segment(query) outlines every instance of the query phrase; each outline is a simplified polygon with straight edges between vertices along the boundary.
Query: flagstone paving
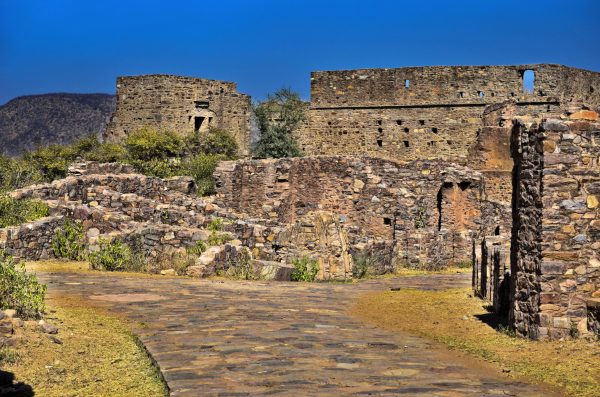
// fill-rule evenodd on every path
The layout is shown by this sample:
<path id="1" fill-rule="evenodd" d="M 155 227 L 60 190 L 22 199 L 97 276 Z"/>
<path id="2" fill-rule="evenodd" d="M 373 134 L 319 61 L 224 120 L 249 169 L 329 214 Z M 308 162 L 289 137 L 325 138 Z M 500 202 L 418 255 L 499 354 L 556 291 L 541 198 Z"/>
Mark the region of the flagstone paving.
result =
<path id="1" fill-rule="evenodd" d="M 318 395 L 381 396 L 396 395 L 419 396 L 525 396 L 553 395 L 537 387 L 512 380 L 478 362 L 455 357 L 441 346 L 418 337 L 387 331 L 363 324 L 347 315 L 347 309 L 358 295 L 366 291 L 386 290 L 391 287 L 432 289 L 470 285 L 469 275 L 436 275 L 365 281 L 357 284 L 320 284 L 199 280 L 180 278 L 155 278 L 117 277 L 98 274 L 44 273 L 39 277 L 49 285 L 49 295 L 68 294 L 90 298 L 90 304 L 103 306 L 141 325 L 134 329 L 160 368 L 173 396 Z"/>

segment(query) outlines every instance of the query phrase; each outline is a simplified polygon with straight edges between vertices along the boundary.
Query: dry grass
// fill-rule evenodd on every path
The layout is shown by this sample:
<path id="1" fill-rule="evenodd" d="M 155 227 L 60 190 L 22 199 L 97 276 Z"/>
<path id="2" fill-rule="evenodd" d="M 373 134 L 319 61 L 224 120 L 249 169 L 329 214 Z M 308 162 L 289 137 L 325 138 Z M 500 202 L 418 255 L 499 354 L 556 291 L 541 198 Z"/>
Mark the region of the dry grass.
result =
<path id="1" fill-rule="evenodd" d="M 28 271 L 35 272 L 60 273 L 78 273 L 101 274 L 110 276 L 121 277 L 125 276 L 128 277 L 149 278 L 147 277 L 171 278 L 182 277 L 180 276 L 170 276 L 147 273 L 118 271 L 103 271 L 90 269 L 88 262 L 67 261 L 55 260 L 46 260 L 44 261 L 26 262 L 25 266 Z"/>
<path id="2" fill-rule="evenodd" d="M 29 323 L 23 331 L 24 335 L 22 342 L 17 348 L 18 358 L 16 363 L 2 365 L 2 370 L 14 373 L 18 382 L 24 382 L 32 387 L 36 395 L 53 397 L 76 396 L 166 396 L 166 389 L 150 359 L 123 322 L 96 309 L 86 308 L 84 303 L 71 299 L 68 303 L 50 299 L 47 303 L 48 311 L 47 321 L 59 327 L 58 337 L 64 344 L 57 344 L 51 341 L 48 336 L 36 330 L 34 324 Z"/>
<path id="3" fill-rule="evenodd" d="M 470 295 L 470 290 L 461 288 L 438 291 L 428 291 L 405 289 L 395 292 L 372 293 L 361 297 L 352 309 L 352 313 L 365 321 L 388 329 L 403 331 L 439 341 L 451 348 L 461 350 L 474 356 L 479 357 L 516 376 L 524 376 L 534 381 L 542 382 L 565 389 L 569 395 L 585 397 L 600 396 L 600 344 L 583 340 L 537 342 L 511 336 L 506 332 L 500 332 L 480 320 L 478 316 L 491 316 L 483 307 L 482 301 Z"/>

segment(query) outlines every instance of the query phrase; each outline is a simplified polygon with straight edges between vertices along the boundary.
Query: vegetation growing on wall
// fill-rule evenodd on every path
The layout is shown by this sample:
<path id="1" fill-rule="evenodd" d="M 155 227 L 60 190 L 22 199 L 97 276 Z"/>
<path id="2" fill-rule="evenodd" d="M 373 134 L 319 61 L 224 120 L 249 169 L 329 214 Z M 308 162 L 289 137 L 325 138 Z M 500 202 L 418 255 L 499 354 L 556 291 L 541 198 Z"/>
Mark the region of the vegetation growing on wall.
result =
<path id="1" fill-rule="evenodd" d="M 253 156 L 259 158 L 270 158 L 297 157 L 302 154 L 293 137 L 293 134 L 307 118 L 306 112 L 307 106 L 300 98 L 298 94 L 285 87 L 268 96 L 265 101 L 256 103 L 253 107 L 256 123 L 260 133 L 259 140 L 253 149 Z"/>

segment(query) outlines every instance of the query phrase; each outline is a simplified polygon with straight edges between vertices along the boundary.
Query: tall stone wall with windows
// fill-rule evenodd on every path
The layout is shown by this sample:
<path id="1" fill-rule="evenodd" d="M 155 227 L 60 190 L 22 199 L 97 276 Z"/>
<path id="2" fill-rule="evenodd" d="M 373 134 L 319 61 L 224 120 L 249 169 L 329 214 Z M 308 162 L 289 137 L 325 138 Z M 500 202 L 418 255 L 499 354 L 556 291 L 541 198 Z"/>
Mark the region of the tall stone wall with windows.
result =
<path id="1" fill-rule="evenodd" d="M 564 119 L 547 119 L 539 124 L 523 121 L 515 126 L 513 146 L 515 161 L 515 174 L 511 264 L 512 306 L 510 311 L 511 321 L 518 334 L 535 339 L 550 338 L 554 339 L 585 334 L 598 328 L 598 319 L 594 314 L 600 297 L 600 125 L 597 112 L 583 109 Z"/>
<path id="2" fill-rule="evenodd" d="M 138 76 L 119 77 L 117 81 L 117 98 L 116 109 L 104 134 L 105 141 L 120 141 L 130 133 L 144 127 L 151 127 L 173 131 L 182 134 L 207 131 L 211 127 L 222 128 L 232 134 L 238 143 L 240 156 L 248 156 L 250 148 L 250 120 L 251 114 L 250 97 L 237 92 L 235 83 L 220 81 L 168 75 L 144 75 Z"/>
<path id="3" fill-rule="evenodd" d="M 305 154 L 351 155 L 360 154 L 402 161 L 421 159 L 444 159 L 469 165 L 469 152 L 476 143 L 483 127 L 483 113 L 487 106 L 511 100 L 515 103 L 515 115 L 528 115 L 536 117 L 553 117 L 572 102 L 584 103 L 595 109 L 600 103 L 600 73 L 566 67 L 559 65 L 519 65 L 507 66 L 415 67 L 391 69 L 365 69 L 341 71 L 313 72 L 311 78 L 311 99 L 308 125 L 297 133 L 297 138 Z M 531 74 L 533 78 L 532 86 L 524 83 Z"/>

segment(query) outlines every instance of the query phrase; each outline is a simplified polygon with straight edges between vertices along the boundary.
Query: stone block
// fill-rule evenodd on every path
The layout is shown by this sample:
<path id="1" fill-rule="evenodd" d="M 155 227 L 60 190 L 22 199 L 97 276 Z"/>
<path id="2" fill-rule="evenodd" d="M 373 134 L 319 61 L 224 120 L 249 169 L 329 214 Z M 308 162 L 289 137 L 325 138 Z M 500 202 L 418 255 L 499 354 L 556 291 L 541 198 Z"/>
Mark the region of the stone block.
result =
<path id="1" fill-rule="evenodd" d="M 259 278 L 264 280 L 281 281 L 291 281 L 291 275 L 294 269 L 295 268 L 291 265 L 279 262 L 258 260 L 253 260 L 253 267 L 258 270 Z"/>
<path id="2" fill-rule="evenodd" d="M 544 274 L 560 274 L 560 275 L 564 274 L 564 273 L 567 268 L 568 264 L 564 262 L 559 261 L 555 261 L 543 260 L 541 264 L 541 273 Z"/>

